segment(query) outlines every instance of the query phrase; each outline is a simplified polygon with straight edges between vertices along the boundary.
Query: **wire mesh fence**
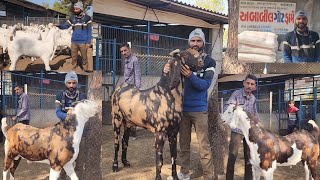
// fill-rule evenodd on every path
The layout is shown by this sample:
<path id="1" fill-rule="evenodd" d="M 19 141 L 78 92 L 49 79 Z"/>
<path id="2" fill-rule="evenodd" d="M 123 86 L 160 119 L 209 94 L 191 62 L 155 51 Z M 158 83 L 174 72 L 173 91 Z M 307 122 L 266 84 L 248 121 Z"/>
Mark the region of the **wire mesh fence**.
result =
<path id="1" fill-rule="evenodd" d="M 121 82 L 124 67 L 123 62 L 119 48 L 122 43 L 129 42 L 131 45 L 132 52 L 138 57 L 141 68 L 142 78 L 142 89 L 150 87 L 157 83 L 161 75 L 163 67 L 169 58 L 169 53 L 176 49 L 186 49 L 188 46 L 188 39 L 160 34 L 139 30 L 103 25 L 98 26 L 100 36 L 96 40 L 95 38 L 96 45 L 95 49 L 99 49 L 96 53 L 95 62 L 96 66 L 95 67 L 96 70 L 102 70 L 105 78 L 105 84 L 110 85 L 110 87 L 115 87 L 117 83 Z M 211 52 L 211 43 L 206 42 L 206 52 L 210 54 Z"/>
<path id="2" fill-rule="evenodd" d="M 30 120 L 30 124 L 36 127 L 46 127 L 50 125 L 54 124 L 60 120 L 56 117 L 55 108 L 55 104 L 56 94 L 64 90 L 65 86 L 63 79 L 64 79 L 65 74 L 51 73 L 24 73 L 2 72 L 1 75 L 1 108 L 3 116 L 13 116 L 17 114 L 18 105 L 18 101 L 19 97 L 13 92 L 13 88 L 17 85 L 24 85 L 24 89 L 30 100 L 30 111 L 31 115 Z M 78 74 L 79 82 L 77 88 L 80 92 L 87 93 L 86 80 L 85 76 L 79 75 Z"/>
<path id="3" fill-rule="evenodd" d="M 57 24 L 65 23 L 67 20 L 66 18 L 62 18 L 46 17 L 28 17 L 28 16 L 24 18 L 9 17 L 3 18 L 0 19 L 0 25 L 6 24 L 7 25 L 12 26 L 19 23 L 24 25 L 28 26 L 31 24 L 39 24 L 37 25 L 43 24 L 45 25 L 50 23 Z"/>

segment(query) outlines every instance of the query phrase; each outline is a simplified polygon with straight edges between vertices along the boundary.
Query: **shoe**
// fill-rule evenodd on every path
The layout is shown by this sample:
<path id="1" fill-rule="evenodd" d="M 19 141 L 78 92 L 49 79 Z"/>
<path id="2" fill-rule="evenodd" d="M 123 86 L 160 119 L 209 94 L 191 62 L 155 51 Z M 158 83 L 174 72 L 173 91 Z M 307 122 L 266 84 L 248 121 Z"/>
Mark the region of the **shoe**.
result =
<path id="1" fill-rule="evenodd" d="M 190 176 L 187 174 L 181 173 L 181 172 L 176 175 L 178 175 L 178 179 L 181 180 L 190 180 Z"/>

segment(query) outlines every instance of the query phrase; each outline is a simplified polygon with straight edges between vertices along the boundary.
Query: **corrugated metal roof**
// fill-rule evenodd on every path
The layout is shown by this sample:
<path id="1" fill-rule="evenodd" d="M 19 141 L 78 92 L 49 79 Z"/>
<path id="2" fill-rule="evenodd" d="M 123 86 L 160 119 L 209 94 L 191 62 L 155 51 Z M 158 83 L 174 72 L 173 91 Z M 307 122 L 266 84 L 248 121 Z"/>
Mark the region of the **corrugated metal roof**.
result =
<path id="1" fill-rule="evenodd" d="M 156 9 L 164 11 L 173 12 L 185 15 L 191 17 L 201 19 L 212 24 L 227 24 L 228 22 L 228 16 L 222 13 L 216 12 L 203 8 L 193 5 L 176 0 L 124 0 L 126 1 L 137 4 L 154 9 Z"/>
<path id="2" fill-rule="evenodd" d="M 204 8 L 194 5 L 184 2 L 176 0 L 171 1 L 182 5 L 183 5 L 198 9 L 212 13 L 220 15 L 227 17 L 228 17 L 228 15 L 218 12 L 214 11 Z"/>

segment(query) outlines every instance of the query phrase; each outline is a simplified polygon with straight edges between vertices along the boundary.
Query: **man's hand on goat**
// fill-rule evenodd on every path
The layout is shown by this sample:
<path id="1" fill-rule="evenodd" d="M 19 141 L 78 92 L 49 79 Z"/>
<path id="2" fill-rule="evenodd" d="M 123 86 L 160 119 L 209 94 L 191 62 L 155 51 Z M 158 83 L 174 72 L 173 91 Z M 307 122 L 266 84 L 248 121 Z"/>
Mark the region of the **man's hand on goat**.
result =
<path id="1" fill-rule="evenodd" d="M 181 72 L 184 76 L 188 78 L 192 75 L 192 71 L 190 69 L 188 65 L 182 65 L 181 68 Z"/>
<path id="2" fill-rule="evenodd" d="M 16 115 L 15 117 L 14 115 L 12 118 L 12 121 L 16 121 L 17 119 Z"/>
<path id="3" fill-rule="evenodd" d="M 170 70 L 170 64 L 168 63 L 166 64 L 165 65 L 163 71 L 166 75 Z"/>

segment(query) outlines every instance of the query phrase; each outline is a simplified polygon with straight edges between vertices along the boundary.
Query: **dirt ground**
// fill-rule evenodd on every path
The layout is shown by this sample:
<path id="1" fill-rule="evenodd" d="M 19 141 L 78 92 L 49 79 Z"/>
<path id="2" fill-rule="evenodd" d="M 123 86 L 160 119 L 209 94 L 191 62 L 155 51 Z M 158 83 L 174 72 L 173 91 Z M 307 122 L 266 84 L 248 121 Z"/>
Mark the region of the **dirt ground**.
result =
<path id="1" fill-rule="evenodd" d="M 113 136 L 112 127 L 109 125 L 104 125 L 103 128 L 102 167 L 103 177 L 104 180 L 149 180 L 155 178 L 155 162 L 154 137 L 152 133 L 142 129 L 137 129 L 137 140 L 129 140 L 128 159 L 131 163 L 131 167 L 125 168 L 119 162 L 119 172 L 115 173 L 111 170 L 114 152 Z M 26 160 L 22 160 L 14 177 L 18 180 L 32 179 L 35 180 L 47 180 L 49 173 L 49 166 L 45 164 L 31 163 L 33 164 L 27 164 Z M 297 166 L 289 167 L 278 167 L 274 175 L 274 180 L 281 180 L 290 179 L 300 180 L 304 179 L 305 175 L 303 167 L 300 162 Z M 198 147 L 195 133 L 192 134 L 191 159 L 191 179 L 198 180 L 202 180 L 202 172 L 199 160 Z M 164 165 L 162 169 L 162 179 L 166 179 L 171 173 L 170 156 L 168 143 L 166 141 L 164 151 Z M 243 180 L 244 170 L 243 164 L 244 164 L 243 154 L 242 149 L 239 154 L 235 169 L 235 180 Z M 3 144 L 0 145 L 0 167 L 3 168 L 3 159 L 4 153 L 3 148 Z M 224 180 L 226 176 L 222 175 L 218 179 Z M 119 154 L 119 161 L 121 156 L 121 149 Z M 226 167 L 226 162 L 224 162 L 224 166 Z M 178 172 L 180 168 L 178 164 Z M 320 175 L 318 167 L 318 175 Z M 0 178 L 2 178 L 2 172 Z"/>
<path id="2" fill-rule="evenodd" d="M 51 68 L 52 71 L 67 72 L 73 69 L 76 73 L 81 74 L 85 73 L 80 66 L 77 66 L 74 70 L 71 62 L 72 60 L 70 55 L 56 55 L 55 56 L 49 64 Z M 45 66 L 43 61 L 39 58 L 37 58 L 33 63 L 30 58 L 20 58 L 17 62 L 15 71 L 25 71 L 29 72 L 40 71 L 42 70 L 45 71 Z M 89 54 L 93 55 L 92 54 L 92 49 L 88 49 L 88 60 L 89 64 L 88 66 L 88 70 L 93 70 L 93 60 L 92 55 L 90 58 Z M 3 67 L 3 70 L 9 70 L 9 68 L 10 64 Z M 78 64 L 82 64 L 80 57 L 81 58 L 79 55 L 78 60 Z"/>

